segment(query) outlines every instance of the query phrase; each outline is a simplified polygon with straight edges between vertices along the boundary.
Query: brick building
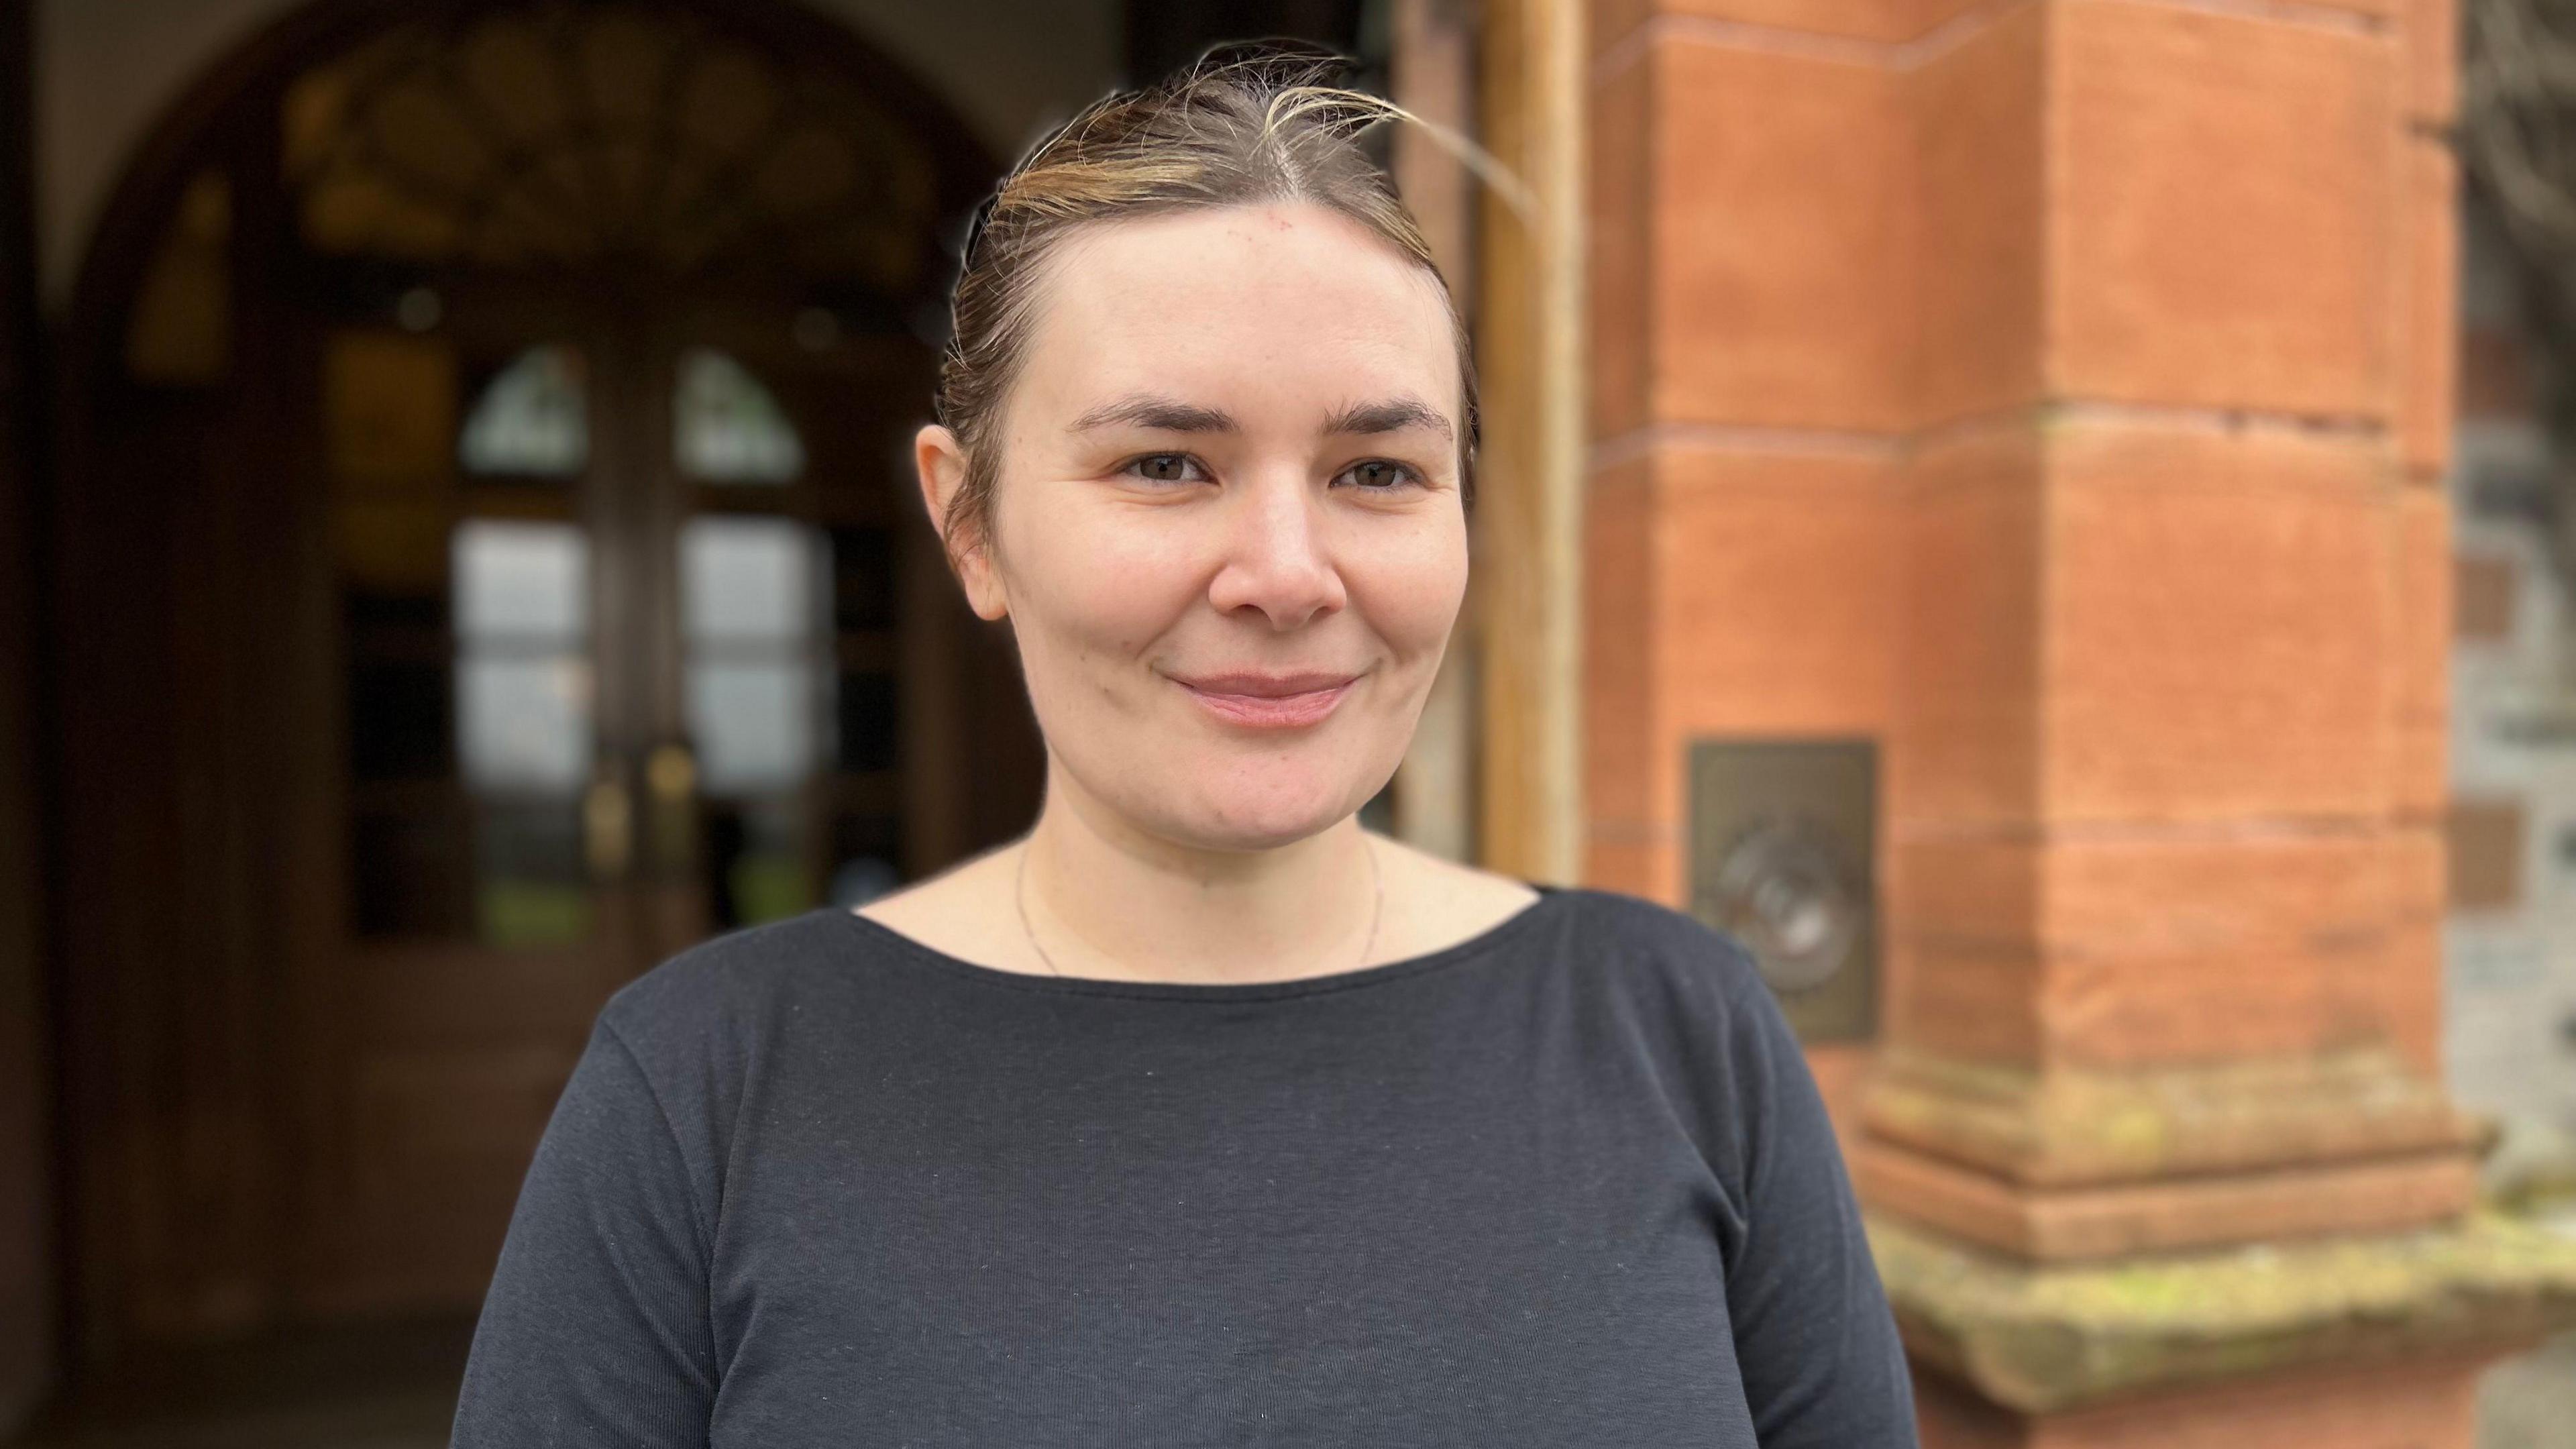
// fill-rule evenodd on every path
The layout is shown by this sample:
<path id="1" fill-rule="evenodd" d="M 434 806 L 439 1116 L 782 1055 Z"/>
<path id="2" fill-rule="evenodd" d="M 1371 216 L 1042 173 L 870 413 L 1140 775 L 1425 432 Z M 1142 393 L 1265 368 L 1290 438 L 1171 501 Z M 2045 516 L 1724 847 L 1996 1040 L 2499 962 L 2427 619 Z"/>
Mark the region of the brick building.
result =
<path id="1" fill-rule="evenodd" d="M 4 5 L 0 365 L 0 760 L 0 1429 L 62 1389 L 72 1409 L 256 1359 L 285 1384 L 447 1364 L 439 1326 L 472 1309 L 523 1160 L 603 991 L 687 939 L 931 869 L 1019 827 L 1036 771 L 1006 653 L 958 609 L 890 479 L 890 443 L 922 410 L 947 229 L 1048 116 L 1225 34 L 1303 32 L 1360 53 L 1400 99 L 1473 130 L 1527 181 L 1526 197 L 1482 196 L 1414 138 L 1394 160 L 1475 310 L 1493 432 L 1471 636 L 1386 807 L 1392 829 L 1532 875 L 1579 878 L 1697 908 L 1761 946 L 1835 1108 L 1919 1368 L 1927 1445 L 2470 1446 L 2479 1375 L 2576 1315 L 2576 1248 L 2477 1205 L 2483 1112 L 2571 1125 L 2576 944 L 2558 886 L 2576 789 L 2547 746 L 2565 716 L 2564 591 L 2533 496 L 2550 470 L 2508 272 L 2461 221 L 2453 12 L 2442 0 L 1409 0 L 1337 3 L 379 0 L 24 0 Z M 801 584 L 752 621 L 693 623 L 693 581 L 744 573 Z"/>
<path id="2" fill-rule="evenodd" d="M 2533 1307 L 2460 1217 L 2474 1195 L 2474 1135 L 2446 1094 L 2442 1048 L 2451 552 L 2448 504 L 2458 243 L 2453 15 L 2442 5 L 2178 6 L 2071 0 L 2033 5 L 1696 5 L 1601 25 L 1595 85 L 1587 826 L 1595 877 L 1680 899 L 1695 868 L 1679 770 L 1689 741 L 1722 735 L 1850 736 L 1879 742 L 1884 1026 L 1868 1046 L 1828 1049 L 1864 1191 L 1889 1225 L 1882 1258 L 1923 1357 L 1961 1372 L 1925 1382 L 1929 1442 L 2465 1444 L 2477 1351 L 2435 1329 L 2468 1297 L 2488 1326 Z"/>

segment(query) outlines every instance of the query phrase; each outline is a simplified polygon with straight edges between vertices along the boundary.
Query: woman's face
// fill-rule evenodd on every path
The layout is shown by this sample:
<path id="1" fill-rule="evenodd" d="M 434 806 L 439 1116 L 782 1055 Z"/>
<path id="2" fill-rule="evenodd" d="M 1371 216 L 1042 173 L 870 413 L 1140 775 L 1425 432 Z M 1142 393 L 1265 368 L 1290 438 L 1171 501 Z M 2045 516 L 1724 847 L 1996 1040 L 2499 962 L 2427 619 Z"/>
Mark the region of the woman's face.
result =
<path id="1" fill-rule="evenodd" d="M 1048 257 L 1021 372 L 1004 408 L 989 544 L 959 560 L 976 611 L 1012 620 L 1031 698 L 1063 786 L 1156 836 L 1196 848 L 1259 849 L 1306 837 L 1350 815 L 1390 777 L 1407 745 L 1465 594 L 1469 556 L 1458 465 L 1463 396 L 1448 311 L 1435 279 L 1352 221 L 1310 204 L 1214 209 L 1091 226 L 1069 237 Z M 953 440 L 935 427 L 919 443 L 925 481 L 959 471 Z"/>

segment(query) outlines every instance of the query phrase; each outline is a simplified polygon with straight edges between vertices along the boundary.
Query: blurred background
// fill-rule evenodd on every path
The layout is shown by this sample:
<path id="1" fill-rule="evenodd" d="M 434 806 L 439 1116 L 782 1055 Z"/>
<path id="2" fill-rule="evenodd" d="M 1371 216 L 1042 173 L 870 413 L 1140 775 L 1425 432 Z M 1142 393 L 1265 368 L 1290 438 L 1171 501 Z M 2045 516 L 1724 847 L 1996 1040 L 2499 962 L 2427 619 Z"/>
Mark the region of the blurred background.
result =
<path id="1" fill-rule="evenodd" d="M 468 1333 L 527 1158 L 606 994 L 706 935 L 869 897 L 1017 834 L 1033 815 L 1043 766 L 1006 637 L 963 609 L 909 479 L 965 220 L 1007 162 L 1080 103 L 1238 38 L 1295 37 L 1352 57 L 1357 79 L 1490 149 L 1512 182 L 1491 190 L 1423 131 L 1376 136 L 1474 323 L 1488 422 L 1473 602 L 1412 754 L 1369 820 L 1439 852 L 1687 907 L 1754 946 L 1827 1091 L 1917 1371 L 1926 1445 L 2292 1444 L 2308 1449 L 2576 1449 L 2576 129 L 2576 13 L 2541 0 L 1273 0 L 0 0 L 0 1444 L 411 1447 L 442 1443 Z"/>

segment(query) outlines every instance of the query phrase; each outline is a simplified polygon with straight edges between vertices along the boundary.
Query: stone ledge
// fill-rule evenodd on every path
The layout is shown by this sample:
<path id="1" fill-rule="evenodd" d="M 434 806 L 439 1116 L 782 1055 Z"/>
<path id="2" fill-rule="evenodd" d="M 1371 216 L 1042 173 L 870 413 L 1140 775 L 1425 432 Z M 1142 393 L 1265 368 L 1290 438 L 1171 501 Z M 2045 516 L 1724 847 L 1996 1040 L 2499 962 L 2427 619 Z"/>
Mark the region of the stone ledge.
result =
<path id="1" fill-rule="evenodd" d="M 2477 1200 L 2477 1161 L 2465 1150 L 2285 1167 L 2281 1169 L 2069 1188 L 2023 1186 L 1874 1138 L 1854 1144 L 1848 1159 L 1862 1203 L 1892 1219 L 1907 1221 L 2020 1260 L 2051 1263 L 2130 1259 L 2142 1254 L 2213 1250 L 2242 1244 L 2400 1233 L 2457 1221 Z"/>
<path id="2" fill-rule="evenodd" d="M 2016 1263 L 1873 1215 L 1868 1225 L 1878 1267 L 1912 1356 L 1964 1379 L 1992 1403 L 2043 1414 L 2152 1391 L 2314 1365 L 2349 1364 L 2492 1347 L 2502 1353 L 2576 1323 L 2576 1237 L 2483 1212 L 2455 1226 L 2384 1237 L 2347 1238 L 2099 1264 L 2044 1266 Z"/>
<path id="3" fill-rule="evenodd" d="M 1964 1062 L 1901 1048 L 1882 1049 L 1864 1100 L 1863 1114 L 1870 1132 L 1918 1151 L 2028 1186 L 2073 1187 L 2467 1149 L 2478 1141 L 2478 1125 L 2391 1049 L 2369 1046 L 2309 1057 L 2171 1066 L 2114 1072 Z"/>

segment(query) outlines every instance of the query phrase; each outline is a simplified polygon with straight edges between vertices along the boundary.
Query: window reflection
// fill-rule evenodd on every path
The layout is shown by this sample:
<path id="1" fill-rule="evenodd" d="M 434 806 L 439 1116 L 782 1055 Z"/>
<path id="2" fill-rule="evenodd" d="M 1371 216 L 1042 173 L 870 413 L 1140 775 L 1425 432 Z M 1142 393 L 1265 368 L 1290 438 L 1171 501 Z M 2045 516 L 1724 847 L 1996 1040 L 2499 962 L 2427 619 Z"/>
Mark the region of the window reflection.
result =
<path id="1" fill-rule="evenodd" d="M 789 662 L 700 660 L 689 671 L 689 710 L 701 746 L 700 765 L 706 789 L 715 794 L 740 794 L 789 788 L 802 781 L 813 759 L 812 690 L 815 672 L 810 666 Z"/>
<path id="2" fill-rule="evenodd" d="M 459 660 L 460 734 L 468 783 L 479 792 L 569 791 L 587 778 L 590 763 L 586 666 L 575 660 L 469 656 Z"/>
<path id="3" fill-rule="evenodd" d="M 471 519 L 457 526 L 452 541 L 459 763 L 474 804 L 474 902 L 478 935 L 494 946 L 519 947 L 576 941 L 589 931 L 591 906 L 582 846 L 580 800 L 594 768 L 593 679 L 589 655 L 589 559 L 587 538 L 575 524 Z"/>
<path id="4" fill-rule="evenodd" d="M 792 481 L 803 471 L 805 457 L 802 442 L 770 390 L 733 358 L 712 348 L 690 348 L 680 359 L 674 418 L 674 450 L 683 474 L 708 482 L 774 484 Z"/>
<path id="5" fill-rule="evenodd" d="M 571 347 L 541 345 L 524 352 L 494 376 L 474 405 L 459 438 L 459 463 L 468 474 L 559 477 L 580 474 L 588 459 L 588 428 L 580 357 Z"/>
<path id="6" fill-rule="evenodd" d="M 831 674 L 823 666 L 829 603 L 821 531 L 790 519 L 703 515 L 684 523 L 679 542 L 688 721 L 697 752 L 717 915 L 727 925 L 769 919 L 812 907 L 817 897 L 798 797 L 824 765 Z"/>
<path id="7" fill-rule="evenodd" d="M 531 791 L 562 794 L 581 789 L 591 770 L 591 675 L 583 636 L 587 633 L 587 547 L 580 529 L 566 524 L 472 520 L 458 526 L 453 542 L 458 655 L 459 739 L 466 782 L 477 792 Z"/>
<path id="8" fill-rule="evenodd" d="M 686 626 L 692 643 L 732 641 L 756 645 L 808 640 L 815 628 L 815 543 L 812 530 L 788 520 L 706 515 L 685 524 L 681 552 Z"/>
<path id="9" fill-rule="evenodd" d="M 588 610 L 586 541 L 578 528 L 567 524 L 469 520 L 458 527 L 452 543 L 456 586 L 456 613 L 459 630 L 469 637 L 569 643 L 587 633 Z"/>

